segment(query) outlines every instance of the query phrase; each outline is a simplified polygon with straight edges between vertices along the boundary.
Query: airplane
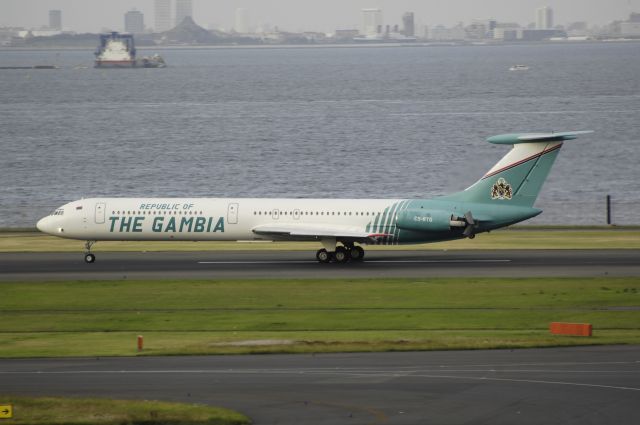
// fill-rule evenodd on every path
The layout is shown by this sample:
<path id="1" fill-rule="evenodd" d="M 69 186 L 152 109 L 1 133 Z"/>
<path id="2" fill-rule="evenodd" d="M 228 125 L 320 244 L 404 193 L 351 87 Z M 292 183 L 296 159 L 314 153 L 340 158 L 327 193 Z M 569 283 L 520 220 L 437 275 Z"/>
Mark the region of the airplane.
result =
<path id="1" fill-rule="evenodd" d="M 316 258 L 320 263 L 362 261 L 365 253 L 362 245 L 400 245 L 473 238 L 476 234 L 502 228 L 539 215 L 543 210 L 532 207 L 564 141 L 593 131 L 571 131 L 543 133 L 514 133 L 488 137 L 489 143 L 512 146 L 511 150 L 480 179 L 463 191 L 430 199 L 281 199 L 259 198 L 93 198 L 74 201 L 57 208 L 54 212 L 38 221 L 37 228 L 42 232 L 60 237 L 85 241 L 85 263 L 94 263 L 96 258 L 91 249 L 95 242 L 108 240 L 131 241 L 177 240 L 184 241 L 318 241 L 323 247 L 316 252 Z"/>

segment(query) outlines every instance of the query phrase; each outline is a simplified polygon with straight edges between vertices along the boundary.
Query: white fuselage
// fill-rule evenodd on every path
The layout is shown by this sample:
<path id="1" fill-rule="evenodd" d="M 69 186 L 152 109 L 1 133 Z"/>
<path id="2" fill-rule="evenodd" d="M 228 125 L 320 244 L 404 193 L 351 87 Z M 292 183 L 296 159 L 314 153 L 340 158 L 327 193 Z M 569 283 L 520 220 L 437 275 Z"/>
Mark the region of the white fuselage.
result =
<path id="1" fill-rule="evenodd" d="M 235 241 L 240 240 L 280 240 L 277 236 L 254 233 L 255 227 L 273 225 L 282 226 L 293 225 L 319 229 L 338 226 L 345 231 L 367 232 L 395 226 L 395 218 L 390 211 L 392 206 L 401 204 L 403 200 L 345 199 L 300 199 L 232 198 L 93 198 L 71 202 L 59 208 L 55 212 L 39 221 L 37 227 L 43 232 L 66 238 L 85 240 L 180 240 L 196 241 L 217 240 Z"/>
<path id="2" fill-rule="evenodd" d="M 93 242 L 108 240 L 152 240 L 223 241 L 254 240 L 319 241 L 323 247 L 315 254 L 319 262 L 362 261 L 365 250 L 354 244 L 374 244 L 391 245 L 430 242 L 467 238 L 473 239 L 477 233 L 490 231 L 534 217 L 542 212 L 533 205 L 564 140 L 572 140 L 586 131 L 555 133 L 519 133 L 494 136 L 488 139 L 491 143 L 513 145 L 512 149 L 480 179 L 463 191 L 431 199 L 300 199 L 240 198 L 91 198 L 68 203 L 37 223 L 37 228 L 42 232 L 66 238 L 85 240 L 85 261 L 90 264 L 96 260 L 90 249 Z"/>

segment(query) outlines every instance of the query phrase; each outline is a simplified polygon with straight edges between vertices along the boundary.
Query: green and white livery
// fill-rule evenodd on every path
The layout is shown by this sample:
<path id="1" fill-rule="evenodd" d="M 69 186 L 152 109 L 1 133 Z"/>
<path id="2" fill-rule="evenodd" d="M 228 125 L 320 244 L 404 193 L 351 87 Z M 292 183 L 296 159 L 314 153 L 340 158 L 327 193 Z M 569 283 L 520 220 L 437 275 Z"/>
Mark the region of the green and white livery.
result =
<path id="1" fill-rule="evenodd" d="M 487 141 L 496 144 L 512 145 L 512 149 L 480 179 L 463 191 L 431 199 L 280 199 L 258 198 L 95 198 L 78 200 L 64 205 L 37 223 L 38 230 L 56 236 L 86 241 L 85 261 L 92 264 L 96 256 L 89 251 L 96 241 L 111 240 L 133 241 L 164 240 L 205 241 L 217 240 L 226 241 L 251 240 L 274 241 L 319 241 L 323 247 L 317 251 L 316 258 L 322 263 L 356 261 L 364 259 L 363 245 L 373 244 L 388 245 L 411 244 L 469 238 L 474 238 L 476 234 L 504 227 L 537 216 L 542 210 L 532 207 L 564 141 L 573 139 L 590 131 L 508 134 L 491 137 Z"/>

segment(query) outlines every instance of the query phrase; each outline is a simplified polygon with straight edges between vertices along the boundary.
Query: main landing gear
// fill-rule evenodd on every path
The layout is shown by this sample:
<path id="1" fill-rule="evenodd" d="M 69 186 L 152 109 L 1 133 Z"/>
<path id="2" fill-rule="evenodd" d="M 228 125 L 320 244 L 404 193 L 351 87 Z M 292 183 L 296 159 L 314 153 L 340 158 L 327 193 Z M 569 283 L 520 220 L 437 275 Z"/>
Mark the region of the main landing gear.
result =
<path id="1" fill-rule="evenodd" d="M 86 253 L 85 251 L 84 261 L 87 263 L 94 263 L 96 258 L 95 255 L 90 252 L 91 248 L 96 241 L 86 241 L 85 243 L 85 247 Z"/>
<path id="2" fill-rule="evenodd" d="M 355 262 L 364 260 L 364 249 L 359 246 L 349 245 L 345 246 L 336 246 L 334 251 L 330 252 L 325 248 L 318 250 L 316 254 L 316 259 L 321 263 L 328 263 L 332 262 L 341 263 L 345 263 L 349 261 L 353 261 Z"/>

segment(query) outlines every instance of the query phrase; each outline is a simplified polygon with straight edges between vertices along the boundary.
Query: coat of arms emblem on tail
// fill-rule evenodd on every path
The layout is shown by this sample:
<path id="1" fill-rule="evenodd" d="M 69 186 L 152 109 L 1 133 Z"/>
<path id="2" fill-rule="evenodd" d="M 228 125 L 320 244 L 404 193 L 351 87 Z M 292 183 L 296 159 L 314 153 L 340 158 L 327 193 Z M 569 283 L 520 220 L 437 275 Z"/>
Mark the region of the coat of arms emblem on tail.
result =
<path id="1" fill-rule="evenodd" d="M 512 199 L 512 188 L 510 184 L 506 182 L 505 178 L 499 178 L 496 183 L 492 186 L 491 191 L 491 198 L 494 199 L 504 200 L 508 200 Z"/>

